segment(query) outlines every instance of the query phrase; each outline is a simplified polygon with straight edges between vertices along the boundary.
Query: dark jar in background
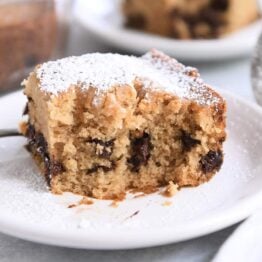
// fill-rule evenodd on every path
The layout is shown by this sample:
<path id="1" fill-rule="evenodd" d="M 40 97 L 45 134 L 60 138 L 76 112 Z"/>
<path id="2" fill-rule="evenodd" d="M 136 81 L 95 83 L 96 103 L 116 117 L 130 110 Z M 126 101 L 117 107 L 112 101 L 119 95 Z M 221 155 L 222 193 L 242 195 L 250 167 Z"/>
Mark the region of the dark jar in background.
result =
<path id="1" fill-rule="evenodd" d="M 20 84 L 23 79 L 35 65 L 51 59 L 62 57 L 65 51 L 67 41 L 68 25 L 71 15 L 71 7 L 72 1 L 68 0 L 8 0 L 0 0 L 0 93 L 6 92 L 20 87 Z"/>

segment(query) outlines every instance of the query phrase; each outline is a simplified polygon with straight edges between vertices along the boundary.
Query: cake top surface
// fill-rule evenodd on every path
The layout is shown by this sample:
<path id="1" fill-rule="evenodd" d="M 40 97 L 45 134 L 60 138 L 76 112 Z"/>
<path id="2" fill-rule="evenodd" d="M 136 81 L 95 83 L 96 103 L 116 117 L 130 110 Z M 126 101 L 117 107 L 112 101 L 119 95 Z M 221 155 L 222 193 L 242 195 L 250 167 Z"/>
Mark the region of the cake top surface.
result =
<path id="1" fill-rule="evenodd" d="M 174 59 L 157 50 L 152 50 L 141 57 L 137 57 L 117 54 L 105 53 L 107 54 L 95 53 L 78 56 L 74 56 L 65 58 L 55 61 L 50 61 L 39 66 L 36 70 L 36 75 L 40 82 L 40 86 L 41 90 L 54 95 L 67 91 L 70 86 L 75 85 L 79 85 L 83 89 L 87 89 L 91 86 L 96 88 L 98 95 L 107 91 L 113 86 L 120 85 L 131 84 L 136 80 L 141 82 L 145 88 L 160 90 L 176 95 L 182 98 L 193 100 L 200 104 L 207 105 L 215 104 L 219 102 L 221 98 L 213 92 L 210 89 L 199 76 L 198 71 L 193 68 L 185 66 L 179 63 Z"/>

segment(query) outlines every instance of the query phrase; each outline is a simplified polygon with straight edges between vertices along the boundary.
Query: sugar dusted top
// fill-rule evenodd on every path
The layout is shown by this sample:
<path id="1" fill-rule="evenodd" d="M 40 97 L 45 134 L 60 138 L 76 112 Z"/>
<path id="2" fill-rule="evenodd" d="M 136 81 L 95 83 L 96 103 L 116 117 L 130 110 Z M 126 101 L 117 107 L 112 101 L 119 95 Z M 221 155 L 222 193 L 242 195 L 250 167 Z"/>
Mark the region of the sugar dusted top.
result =
<path id="1" fill-rule="evenodd" d="M 36 69 L 36 73 L 40 83 L 40 88 L 44 91 L 56 95 L 67 90 L 72 85 L 80 85 L 84 90 L 91 86 L 96 88 L 98 94 L 104 93 L 113 86 L 118 85 L 131 84 L 136 80 L 140 81 L 146 88 L 161 90 L 174 94 L 182 98 L 194 100 L 200 104 L 207 105 L 219 103 L 220 98 L 212 93 L 199 76 L 197 70 L 193 68 L 184 66 L 168 56 L 156 50 L 152 50 L 141 57 L 128 56 L 124 55 L 107 53 L 107 54 L 96 53 L 83 55 L 78 57 L 74 56 L 58 60 L 45 63 Z"/>

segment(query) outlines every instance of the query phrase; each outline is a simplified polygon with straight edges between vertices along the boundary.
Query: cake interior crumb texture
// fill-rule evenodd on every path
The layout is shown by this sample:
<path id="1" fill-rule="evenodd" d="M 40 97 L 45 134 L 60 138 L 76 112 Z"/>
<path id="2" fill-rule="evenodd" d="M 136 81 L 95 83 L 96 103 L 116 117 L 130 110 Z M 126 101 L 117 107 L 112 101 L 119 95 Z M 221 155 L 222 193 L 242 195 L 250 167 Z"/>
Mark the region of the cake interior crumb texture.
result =
<path id="1" fill-rule="evenodd" d="M 196 186 L 209 180 L 221 167 L 223 160 L 223 150 L 222 145 L 225 139 L 225 119 L 226 105 L 222 97 L 202 81 L 196 69 L 184 66 L 175 60 L 156 50 L 152 50 L 142 57 L 136 57 L 113 54 L 89 54 L 77 57 L 71 57 L 43 64 L 37 67 L 24 82 L 24 92 L 29 100 L 24 114 L 28 114 L 28 121 L 21 126 L 21 130 L 28 138 L 28 148 L 45 177 L 53 193 L 71 192 L 101 199 L 122 199 L 128 189 L 147 192 L 151 192 L 162 186 L 173 184 L 179 187 L 188 186 Z"/>

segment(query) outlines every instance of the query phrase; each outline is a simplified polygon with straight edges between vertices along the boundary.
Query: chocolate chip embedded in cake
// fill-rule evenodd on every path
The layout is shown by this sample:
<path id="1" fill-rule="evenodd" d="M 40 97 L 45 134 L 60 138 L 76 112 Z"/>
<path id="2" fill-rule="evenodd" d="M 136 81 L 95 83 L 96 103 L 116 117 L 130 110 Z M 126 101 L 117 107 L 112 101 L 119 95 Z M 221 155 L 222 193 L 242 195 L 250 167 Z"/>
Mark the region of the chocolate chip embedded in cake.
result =
<path id="1" fill-rule="evenodd" d="M 179 187 L 188 186 L 195 186 L 207 181 L 220 169 L 223 161 L 223 150 L 222 145 L 225 140 L 225 119 L 226 105 L 222 97 L 203 82 L 196 69 L 183 65 L 155 49 L 141 57 L 137 57 L 114 54 L 89 54 L 77 57 L 71 57 L 39 65 L 24 82 L 28 102 L 26 112 L 30 119 L 23 128 L 23 132 L 28 138 L 28 148 L 45 176 L 53 193 L 60 193 L 65 191 L 105 199 L 122 198 L 126 191 L 130 189 L 147 192 L 172 183 Z"/>
<path id="2" fill-rule="evenodd" d="M 152 33 L 175 38 L 183 39 L 216 38 L 237 30 L 246 25 L 252 22 L 258 18 L 258 9 L 256 0 L 241 0 L 237 1 L 233 0 L 197 0 L 199 1 L 185 0 L 180 1 L 174 0 L 160 0 L 156 1 L 146 0 L 124 0 L 123 5 L 123 11 L 126 21 L 126 26 L 132 28 L 141 30 Z"/>
<path id="3" fill-rule="evenodd" d="M 147 165 L 147 163 L 150 157 L 150 152 L 152 149 L 152 145 L 150 141 L 150 135 L 144 132 L 140 135 L 138 137 L 130 138 L 131 145 L 130 146 L 130 157 L 127 161 L 131 166 L 131 170 L 137 172 L 139 171 L 141 165 Z"/>

